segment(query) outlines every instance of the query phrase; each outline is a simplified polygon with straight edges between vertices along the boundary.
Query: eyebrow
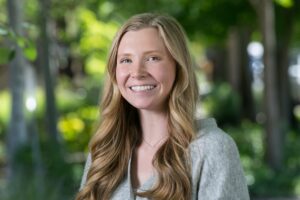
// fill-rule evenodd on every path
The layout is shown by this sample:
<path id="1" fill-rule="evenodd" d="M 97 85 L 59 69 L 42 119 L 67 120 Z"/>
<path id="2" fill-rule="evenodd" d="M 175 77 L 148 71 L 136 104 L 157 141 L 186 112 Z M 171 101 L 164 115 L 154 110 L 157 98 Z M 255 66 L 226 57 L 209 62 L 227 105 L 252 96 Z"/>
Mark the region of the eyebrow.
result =
<path id="1" fill-rule="evenodd" d="M 148 55 L 146 54 L 157 53 L 164 53 L 162 51 L 158 50 L 149 50 L 142 53 L 144 54 Z M 118 54 L 117 57 L 123 57 L 121 56 L 129 57 L 133 54 L 130 53 L 121 53 L 123 54 Z"/>
<path id="2" fill-rule="evenodd" d="M 118 54 L 117 57 L 124 57 L 122 56 L 128 57 L 132 55 L 129 53 L 125 53 L 123 54 Z"/>

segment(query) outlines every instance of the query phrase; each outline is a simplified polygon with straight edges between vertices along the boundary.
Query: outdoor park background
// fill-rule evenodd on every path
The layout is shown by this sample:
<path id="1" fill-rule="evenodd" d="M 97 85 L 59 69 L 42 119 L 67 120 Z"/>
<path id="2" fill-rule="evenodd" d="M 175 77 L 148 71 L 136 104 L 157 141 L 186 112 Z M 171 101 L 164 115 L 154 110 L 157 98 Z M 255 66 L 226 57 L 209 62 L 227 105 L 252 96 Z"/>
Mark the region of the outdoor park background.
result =
<path id="1" fill-rule="evenodd" d="M 184 27 L 190 40 L 190 45 L 193 55 L 200 88 L 201 100 L 197 113 L 201 117 L 214 116 L 221 127 L 231 135 L 237 143 L 252 198 L 263 197 L 293 197 L 300 196 L 300 14 L 300 0 L 294 0 L 119 0 L 105 1 L 101 0 L 0 0 L 0 199 L 5 200 L 48 200 L 73 199 L 79 185 L 89 141 L 95 127 L 100 111 L 98 105 L 104 79 L 106 56 L 116 30 L 131 15 L 147 11 L 167 13 L 175 17 Z"/>

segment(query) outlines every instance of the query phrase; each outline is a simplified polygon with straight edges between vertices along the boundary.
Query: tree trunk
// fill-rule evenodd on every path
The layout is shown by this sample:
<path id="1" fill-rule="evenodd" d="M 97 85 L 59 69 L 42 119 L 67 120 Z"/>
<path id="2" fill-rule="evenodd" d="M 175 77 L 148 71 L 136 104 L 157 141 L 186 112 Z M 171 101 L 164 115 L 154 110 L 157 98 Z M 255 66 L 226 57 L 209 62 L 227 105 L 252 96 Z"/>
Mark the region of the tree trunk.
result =
<path id="1" fill-rule="evenodd" d="M 278 94 L 280 113 L 280 120 L 282 128 L 283 134 L 283 140 L 285 137 L 284 138 L 286 132 L 287 133 L 291 123 L 293 114 L 292 109 L 292 105 L 290 89 L 290 80 L 288 72 L 289 64 L 289 43 L 281 43 L 278 39 L 279 43 L 277 46 L 277 55 L 278 83 Z M 288 32 L 284 39 L 283 37 L 282 39 L 286 42 L 288 42 L 286 40 L 291 38 L 287 38 L 286 37 L 288 37 Z"/>
<path id="2" fill-rule="evenodd" d="M 283 131 L 285 134 L 292 123 L 293 119 L 292 102 L 290 88 L 290 80 L 288 72 L 289 66 L 290 65 L 289 60 L 289 49 L 293 32 L 295 15 L 297 7 L 295 4 L 293 7 L 288 9 L 284 8 L 280 8 L 279 13 L 281 18 L 285 20 L 280 23 L 280 26 L 278 32 L 277 54 L 278 78 L 279 99 L 280 101 L 280 112 L 281 120 L 283 128 Z M 297 4 L 297 2 L 294 3 Z"/>
<path id="3" fill-rule="evenodd" d="M 241 46 L 240 51 L 241 51 L 241 55 L 240 60 L 241 58 L 241 66 L 240 64 L 241 71 L 241 75 L 240 73 L 241 79 L 241 86 L 240 93 L 241 91 L 242 109 L 243 111 L 242 116 L 252 121 L 255 121 L 255 108 L 252 89 L 252 82 L 253 78 L 251 70 L 249 64 L 249 56 L 247 51 L 247 47 L 250 41 L 250 32 L 249 30 L 245 28 L 241 28 L 240 33 L 240 42 Z"/>
<path id="4" fill-rule="evenodd" d="M 13 180 L 15 176 L 17 176 L 16 164 L 14 159 L 15 155 L 22 146 L 27 142 L 26 121 L 24 115 L 24 75 L 25 60 L 23 55 L 22 50 L 15 41 L 13 45 L 16 51 L 15 57 L 11 62 L 9 68 L 9 79 L 12 102 L 10 121 L 8 130 L 7 139 L 7 152 L 8 158 L 7 173 L 9 181 Z M 23 1 L 15 0 L 7 0 L 7 5 L 9 24 L 12 29 L 17 35 L 22 36 L 23 5 Z"/>
<path id="5" fill-rule="evenodd" d="M 228 53 L 228 81 L 232 88 L 237 92 L 239 92 L 240 88 L 240 79 L 241 79 L 240 75 L 241 67 L 240 69 L 241 64 L 240 59 L 241 55 L 240 48 L 239 35 L 240 37 L 239 32 L 237 28 L 232 28 L 229 30 L 227 43 Z"/>
<path id="6" fill-rule="evenodd" d="M 266 124 L 266 131 L 267 135 L 266 142 L 267 143 L 266 154 L 267 161 L 270 166 L 275 169 L 280 169 L 282 165 L 283 155 L 283 149 L 281 128 L 280 124 L 279 109 L 279 105 L 277 87 L 277 82 L 276 63 L 276 44 L 275 27 L 274 6 L 272 0 L 262 0 L 261 26 L 263 35 L 264 53 L 264 66 L 265 100 Z"/>
<path id="7" fill-rule="evenodd" d="M 40 43 L 41 45 L 39 49 L 40 53 L 39 58 L 39 63 L 42 69 L 43 69 L 45 89 L 46 103 L 46 117 L 45 117 L 47 125 L 47 129 L 49 134 L 50 139 L 55 142 L 59 142 L 59 138 L 57 126 L 57 117 L 56 102 L 54 92 L 53 74 L 50 69 L 51 68 L 50 63 L 50 23 L 49 16 L 50 4 L 50 0 L 40 0 L 40 8 L 41 12 L 40 19 L 41 32 Z"/>
<path id="8" fill-rule="evenodd" d="M 41 151 L 40 147 L 39 134 L 36 126 L 35 113 L 35 109 L 36 108 L 32 107 L 31 108 L 27 108 L 31 111 L 28 115 L 27 122 L 28 120 L 28 134 L 30 142 L 28 145 L 29 146 L 30 144 L 31 148 L 32 163 L 34 167 L 33 169 L 32 169 L 35 176 L 33 177 L 35 184 L 35 191 L 36 199 L 43 199 L 42 195 L 44 194 L 45 190 L 44 191 L 45 186 L 44 182 L 45 178 L 44 173 L 44 169 L 42 161 Z M 33 66 L 28 63 L 24 74 L 25 80 L 25 90 L 27 94 L 28 97 L 35 99 L 36 95 L 36 74 Z"/>
<path id="9" fill-rule="evenodd" d="M 235 28 L 230 30 L 229 34 L 228 43 L 228 81 L 234 90 L 238 93 L 241 98 L 241 107 L 242 111 L 241 116 L 253 121 L 255 120 L 255 109 L 252 90 L 251 83 L 252 85 L 252 76 L 251 71 L 249 65 L 249 59 L 247 51 L 247 46 L 250 40 L 250 33 L 248 30 L 240 28 Z"/>
<path id="10" fill-rule="evenodd" d="M 224 47 L 211 47 L 206 50 L 206 56 L 208 60 L 212 63 L 213 68 L 212 73 L 212 77 L 211 77 L 214 82 L 221 82 L 226 81 L 226 65 L 227 63 L 225 61 L 226 57 L 225 56 L 225 49 L 222 48 Z"/>

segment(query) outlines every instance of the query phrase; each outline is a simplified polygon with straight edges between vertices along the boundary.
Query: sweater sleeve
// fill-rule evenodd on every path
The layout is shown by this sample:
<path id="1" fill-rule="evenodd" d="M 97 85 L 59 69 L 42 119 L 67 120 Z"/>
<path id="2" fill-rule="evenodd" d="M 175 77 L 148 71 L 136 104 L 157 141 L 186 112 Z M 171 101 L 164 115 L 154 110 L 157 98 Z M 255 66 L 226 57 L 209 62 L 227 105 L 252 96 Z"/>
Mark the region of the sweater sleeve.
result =
<path id="1" fill-rule="evenodd" d="M 80 189 L 81 190 L 84 186 L 86 182 L 88 172 L 91 165 L 91 155 L 89 152 L 84 168 L 83 175 L 81 180 Z"/>
<path id="2" fill-rule="evenodd" d="M 200 154 L 204 157 L 203 162 L 198 188 L 198 199 L 213 200 L 250 200 L 247 186 L 244 174 L 240 162 L 238 150 L 235 143 L 232 138 L 221 130 L 217 128 L 217 131 L 204 137 L 208 137 L 204 141 L 199 147 L 200 151 L 202 151 Z"/>

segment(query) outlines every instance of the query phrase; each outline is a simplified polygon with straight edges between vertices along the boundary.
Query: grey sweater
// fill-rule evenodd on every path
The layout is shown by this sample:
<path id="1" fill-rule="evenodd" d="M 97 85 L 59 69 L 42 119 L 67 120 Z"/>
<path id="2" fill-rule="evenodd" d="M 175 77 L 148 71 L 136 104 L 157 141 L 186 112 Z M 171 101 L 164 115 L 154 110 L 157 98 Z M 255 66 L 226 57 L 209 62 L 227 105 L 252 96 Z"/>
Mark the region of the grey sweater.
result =
<path id="1" fill-rule="evenodd" d="M 246 182 L 240 162 L 239 155 L 236 145 L 232 138 L 218 128 L 214 119 L 206 119 L 204 120 L 200 120 L 199 125 L 200 128 L 196 138 L 190 145 L 191 162 L 192 188 L 192 200 L 250 200 Z M 111 199 L 114 200 L 145 200 L 145 199 L 135 195 L 131 186 L 130 173 L 130 161 L 129 164 L 127 174 L 114 192 Z M 142 185 L 137 191 L 142 191 L 150 189 L 155 183 L 157 177 L 153 176 Z M 81 188 L 85 185 L 86 178 L 91 162 L 90 154 L 87 159 L 81 184 Z"/>

